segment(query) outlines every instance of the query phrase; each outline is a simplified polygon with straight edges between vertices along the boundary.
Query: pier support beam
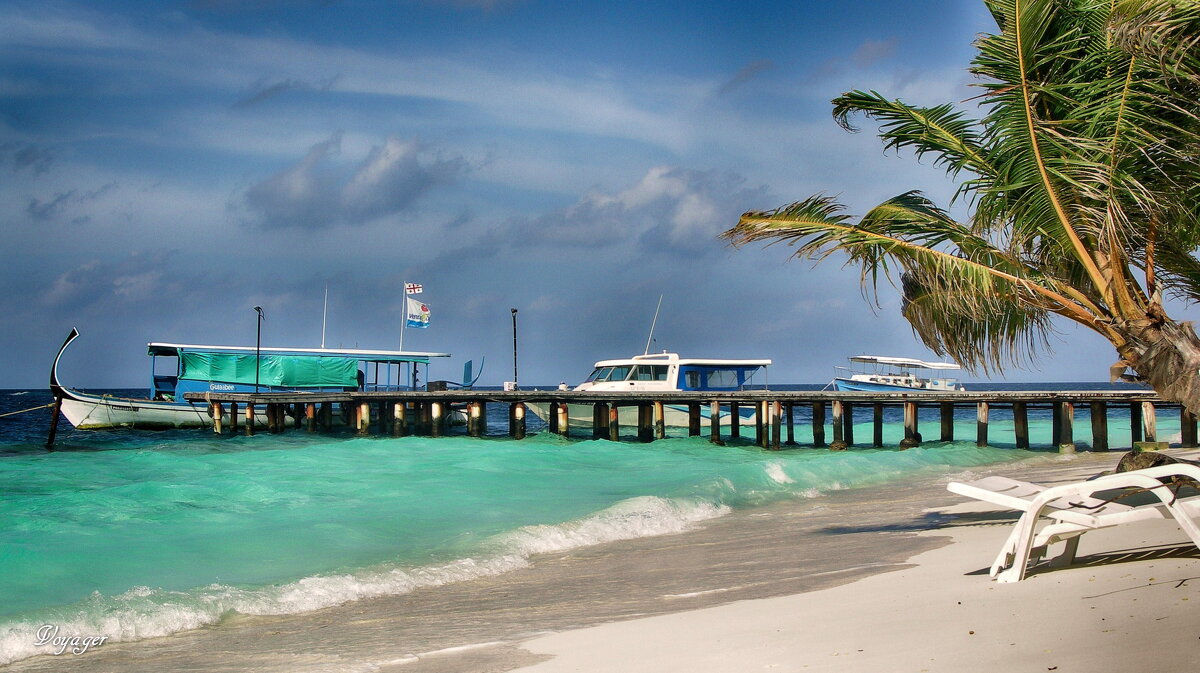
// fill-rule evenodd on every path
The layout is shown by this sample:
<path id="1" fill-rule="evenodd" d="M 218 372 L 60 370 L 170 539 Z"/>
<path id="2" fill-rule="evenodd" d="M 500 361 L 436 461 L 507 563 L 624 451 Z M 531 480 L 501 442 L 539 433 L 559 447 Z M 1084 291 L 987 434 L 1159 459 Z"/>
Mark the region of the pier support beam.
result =
<path id="1" fill-rule="evenodd" d="M 609 409 L 607 404 L 602 402 L 598 402 L 593 405 L 593 417 L 592 440 L 608 439 Z"/>
<path id="2" fill-rule="evenodd" d="M 734 401 L 729 403 L 730 411 L 730 434 L 731 440 L 736 439 L 740 437 L 740 406 L 738 402 Z"/>
<path id="3" fill-rule="evenodd" d="M 1073 433 L 1074 409 L 1073 403 L 1066 401 L 1056 403 L 1059 420 L 1060 433 L 1056 440 L 1057 447 L 1060 453 L 1069 454 L 1075 452 Z"/>
<path id="4" fill-rule="evenodd" d="M 782 405 L 779 401 L 768 402 L 770 409 L 770 425 L 771 429 L 770 440 L 770 448 L 773 450 L 780 450 L 781 446 L 781 425 Z"/>
<path id="5" fill-rule="evenodd" d="M 231 434 L 237 434 L 239 422 L 239 405 L 235 402 L 230 402 L 230 426 Z"/>
<path id="6" fill-rule="evenodd" d="M 473 401 L 468 403 L 467 411 L 468 415 L 468 434 L 472 437 L 483 437 L 485 430 L 486 420 L 484 402 Z"/>
<path id="7" fill-rule="evenodd" d="M 1017 449 L 1023 449 L 1028 450 L 1030 446 L 1027 404 L 1024 402 L 1014 402 L 1012 407 L 1013 411 L 1015 443 Z"/>
<path id="8" fill-rule="evenodd" d="M 760 447 L 767 448 L 767 429 L 766 431 L 767 416 L 766 403 L 758 400 L 755 404 L 755 444 Z"/>
<path id="9" fill-rule="evenodd" d="M 854 435 L 853 417 L 854 405 L 850 402 L 843 402 L 843 440 L 847 447 L 853 446 L 855 442 Z"/>
<path id="10" fill-rule="evenodd" d="M 1145 441 L 1152 442 L 1157 442 L 1156 408 L 1152 402 L 1142 402 L 1142 409 L 1143 423 L 1145 431 Z"/>
<path id="11" fill-rule="evenodd" d="M 362 402 L 358 405 L 357 434 L 362 435 L 367 435 L 370 431 L 370 404 L 366 402 Z"/>
<path id="12" fill-rule="evenodd" d="M 720 421 L 720 401 L 713 401 L 710 405 L 710 442 L 719 446 L 726 444 L 721 440 Z"/>
<path id="13" fill-rule="evenodd" d="M 254 423 L 255 419 L 254 404 L 248 401 L 245 406 L 245 434 L 251 437 L 254 433 Z"/>
<path id="14" fill-rule="evenodd" d="M 654 439 L 666 439 L 665 410 L 663 402 L 656 400 L 653 404 L 653 413 L 654 435 Z"/>
<path id="15" fill-rule="evenodd" d="M 1092 451 L 1109 451 L 1109 446 L 1107 416 L 1107 405 L 1103 402 L 1092 402 L 1090 405 L 1090 418 L 1092 433 Z"/>
<path id="16" fill-rule="evenodd" d="M 833 439 L 829 447 L 831 450 L 838 451 L 844 450 L 848 447 L 844 439 L 843 408 L 843 403 L 839 400 L 835 400 L 831 402 L 831 421 L 833 433 Z"/>
<path id="17" fill-rule="evenodd" d="M 940 441 L 946 442 L 950 442 L 954 441 L 954 404 L 951 402 L 942 402 L 940 405 L 940 418 L 941 424 Z"/>
<path id="18" fill-rule="evenodd" d="M 794 446 L 796 445 L 794 429 L 794 404 L 790 402 L 785 404 L 786 430 L 786 440 L 785 445 L 790 446 Z"/>
<path id="19" fill-rule="evenodd" d="M 524 439 L 526 435 L 526 423 L 525 414 L 526 410 L 523 402 L 515 402 L 510 405 L 509 414 L 509 432 L 510 436 L 516 439 Z"/>
<path id="20" fill-rule="evenodd" d="M 637 405 L 638 415 L 638 425 L 637 432 L 639 441 L 645 443 L 653 442 L 653 409 L 651 403 L 642 402 Z"/>
<path id="21" fill-rule="evenodd" d="M 313 434 L 316 430 L 316 404 L 312 403 L 304 404 L 305 410 L 306 431 Z"/>
<path id="22" fill-rule="evenodd" d="M 825 435 L 825 421 L 826 409 L 825 402 L 813 402 L 812 407 L 812 419 L 811 423 L 814 447 L 818 448 L 822 448 L 826 446 Z"/>
<path id="23" fill-rule="evenodd" d="M 430 431 L 431 436 L 435 438 L 442 436 L 444 428 L 444 403 L 440 401 L 432 401 L 430 405 L 431 422 Z"/>
<path id="24" fill-rule="evenodd" d="M 901 449 L 905 449 L 915 447 L 920 445 L 921 441 L 918 424 L 918 408 L 916 402 L 903 402 L 903 414 L 904 436 L 899 445 Z"/>
<path id="25" fill-rule="evenodd" d="M 699 403 L 688 403 L 689 427 L 689 436 L 693 437 L 701 435 L 701 412 Z"/>
<path id="26" fill-rule="evenodd" d="M 620 441 L 619 406 L 614 402 L 609 408 L 608 437 L 610 441 L 616 442 Z"/>
<path id="27" fill-rule="evenodd" d="M 392 437 L 402 437 L 406 436 L 408 431 L 406 414 L 407 410 L 406 402 L 394 402 L 392 412 L 393 419 L 392 428 Z"/>
<path id="28" fill-rule="evenodd" d="M 219 435 L 223 433 L 223 426 L 222 421 L 223 409 L 221 404 L 215 402 L 210 404 L 210 413 L 213 419 L 213 429 L 215 434 Z"/>
<path id="29" fill-rule="evenodd" d="M 978 402 L 977 407 L 977 447 L 988 447 L 989 437 L 989 421 L 990 407 L 988 402 Z"/>
<path id="30" fill-rule="evenodd" d="M 552 408 L 557 419 L 557 433 L 564 437 L 569 437 L 569 422 L 568 405 L 564 402 L 553 402 Z"/>
<path id="31" fill-rule="evenodd" d="M 1131 446 L 1136 446 L 1137 442 L 1143 441 L 1143 429 L 1142 408 L 1141 404 L 1137 402 L 1130 403 L 1130 420 Z"/>
<path id="32" fill-rule="evenodd" d="M 884 447 L 883 437 L 884 417 L 884 409 L 883 404 L 876 401 L 873 405 L 873 447 Z"/>
<path id="33" fill-rule="evenodd" d="M 1181 448 L 1193 448 L 1197 446 L 1197 423 L 1196 416 L 1189 412 L 1185 407 L 1181 407 L 1180 414 L 1181 444 Z"/>

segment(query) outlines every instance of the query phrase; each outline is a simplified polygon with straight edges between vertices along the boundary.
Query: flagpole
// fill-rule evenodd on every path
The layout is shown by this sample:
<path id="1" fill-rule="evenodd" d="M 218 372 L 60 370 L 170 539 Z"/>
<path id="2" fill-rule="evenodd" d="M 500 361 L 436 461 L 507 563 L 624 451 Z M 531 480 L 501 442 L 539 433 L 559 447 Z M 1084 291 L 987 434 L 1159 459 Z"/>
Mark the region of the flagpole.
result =
<path id="1" fill-rule="evenodd" d="M 408 306 L 408 285 L 407 281 L 402 281 L 402 286 L 403 290 L 402 294 L 403 298 L 402 313 L 401 330 L 400 335 L 399 350 L 403 351 L 405 328 L 407 322 Z"/>

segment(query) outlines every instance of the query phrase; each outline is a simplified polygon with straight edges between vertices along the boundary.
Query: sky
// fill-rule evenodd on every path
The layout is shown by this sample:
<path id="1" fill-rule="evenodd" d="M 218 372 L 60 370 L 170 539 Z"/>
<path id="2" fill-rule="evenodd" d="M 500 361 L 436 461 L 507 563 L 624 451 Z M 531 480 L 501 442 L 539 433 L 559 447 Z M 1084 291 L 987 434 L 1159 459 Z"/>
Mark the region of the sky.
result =
<path id="1" fill-rule="evenodd" d="M 929 163 L 883 150 L 869 123 L 855 135 L 834 124 L 829 100 L 847 90 L 872 90 L 915 104 L 959 103 L 972 112 L 971 41 L 994 27 L 980 2 L 969 0 L 607 1 L 521 0 L 177 0 L 82 2 L 0 0 L 0 388 L 45 387 L 52 358 L 72 326 L 82 332 L 59 366 L 65 384 L 83 387 L 141 387 L 149 380 L 147 341 L 253 346 L 261 307 L 263 346 L 306 347 L 327 346 L 395 349 L 399 344 L 404 282 L 421 283 L 432 316 L 429 329 L 406 331 L 404 349 L 452 353 L 433 365 L 432 378 L 458 379 L 466 360 L 486 361 L 479 385 L 513 380 L 513 308 L 517 308 L 518 381 L 523 385 L 578 383 L 597 360 L 643 353 L 661 295 L 651 348 L 693 357 L 772 358 L 771 382 L 821 383 L 855 353 L 932 358 L 899 314 L 898 292 L 883 286 L 876 307 L 862 296 L 858 272 L 832 257 L 819 265 L 789 259 L 787 246 L 731 248 L 717 237 L 749 209 L 768 209 L 818 193 L 836 194 L 854 213 L 913 188 L 948 206 L 955 185 Z M 964 372 L 966 381 L 1103 381 L 1116 355 L 1102 338 L 1065 324 L 1035 366 L 989 377 Z"/>

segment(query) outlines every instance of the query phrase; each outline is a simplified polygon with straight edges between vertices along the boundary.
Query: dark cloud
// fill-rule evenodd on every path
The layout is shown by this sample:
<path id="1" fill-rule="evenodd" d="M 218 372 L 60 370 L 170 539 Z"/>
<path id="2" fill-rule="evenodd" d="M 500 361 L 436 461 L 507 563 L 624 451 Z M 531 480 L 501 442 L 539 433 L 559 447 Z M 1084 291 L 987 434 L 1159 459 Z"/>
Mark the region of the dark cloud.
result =
<path id="1" fill-rule="evenodd" d="M 289 79 L 272 83 L 260 82 L 254 87 L 255 91 L 250 95 L 234 103 L 233 107 L 238 109 L 251 107 L 269 100 L 285 93 L 295 91 L 327 91 L 337 82 L 337 76 L 326 80 L 314 83 L 299 80 Z"/>
<path id="2" fill-rule="evenodd" d="M 178 294 L 187 284 L 179 280 L 173 260 L 174 252 L 136 253 L 121 258 L 94 260 L 59 274 L 40 296 L 41 304 L 56 309 L 64 309 L 73 315 L 82 314 L 102 315 L 120 305 L 136 306 L 140 303 Z"/>
<path id="3" fill-rule="evenodd" d="M 49 170 L 54 161 L 54 154 L 46 148 L 37 144 L 7 143 L 0 143 L 0 161 L 11 163 L 13 171 L 29 170 L 36 174 L 41 174 Z"/>
<path id="4" fill-rule="evenodd" d="M 74 189 L 58 193 L 48 199 L 30 198 L 26 207 L 26 212 L 34 222 L 47 222 L 57 220 L 65 216 L 69 209 L 97 199 L 116 188 L 116 183 L 109 183 L 99 188 L 88 192 L 84 192 Z M 86 222 L 89 218 L 85 216 L 76 216 L 70 220 L 74 223 Z"/>
<path id="5" fill-rule="evenodd" d="M 728 94 L 754 78 L 759 74 L 774 67 L 774 62 L 768 59 L 759 59 L 748 64 L 741 69 L 729 80 L 720 87 L 717 92 L 720 97 Z"/>
<path id="6" fill-rule="evenodd" d="M 266 228 L 294 228 L 313 229 L 342 224 L 357 225 L 381 217 L 412 209 L 421 197 L 435 187 L 455 182 L 469 170 L 469 164 L 462 157 L 446 158 L 428 155 L 418 142 L 389 138 L 384 145 L 374 147 L 352 175 L 346 179 L 331 167 L 329 158 L 340 153 L 341 136 L 315 145 L 300 162 L 249 188 L 244 195 L 243 204 L 254 217 L 254 222 Z"/>

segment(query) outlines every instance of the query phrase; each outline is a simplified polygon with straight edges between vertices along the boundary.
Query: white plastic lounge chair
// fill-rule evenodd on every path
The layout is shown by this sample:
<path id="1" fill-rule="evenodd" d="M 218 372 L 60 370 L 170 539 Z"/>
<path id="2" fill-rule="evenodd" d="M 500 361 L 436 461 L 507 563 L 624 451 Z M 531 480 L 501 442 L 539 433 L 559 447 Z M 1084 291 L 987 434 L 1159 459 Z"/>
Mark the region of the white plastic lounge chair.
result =
<path id="1" fill-rule="evenodd" d="M 952 482 L 947 487 L 951 492 L 1017 510 L 1023 512 L 991 567 L 990 576 L 1001 582 L 1017 582 L 1024 578 L 1030 562 L 1045 555 L 1048 545 L 1061 541 L 1067 542 L 1064 553 L 1051 561 L 1051 568 L 1069 565 L 1074 559 L 1080 535 L 1089 531 L 1133 522 L 1173 517 L 1192 542 L 1200 549 L 1200 496 L 1177 498 L 1176 489 L 1163 483 L 1159 478 L 1186 477 L 1200 482 L 1200 467 L 1183 463 L 1108 475 L 1086 481 L 1050 487 L 994 476 L 968 483 Z M 1112 500 L 1121 489 L 1141 489 L 1154 495 L 1148 504 L 1132 505 Z M 1043 516 L 1050 521 L 1039 532 L 1035 529 Z"/>

